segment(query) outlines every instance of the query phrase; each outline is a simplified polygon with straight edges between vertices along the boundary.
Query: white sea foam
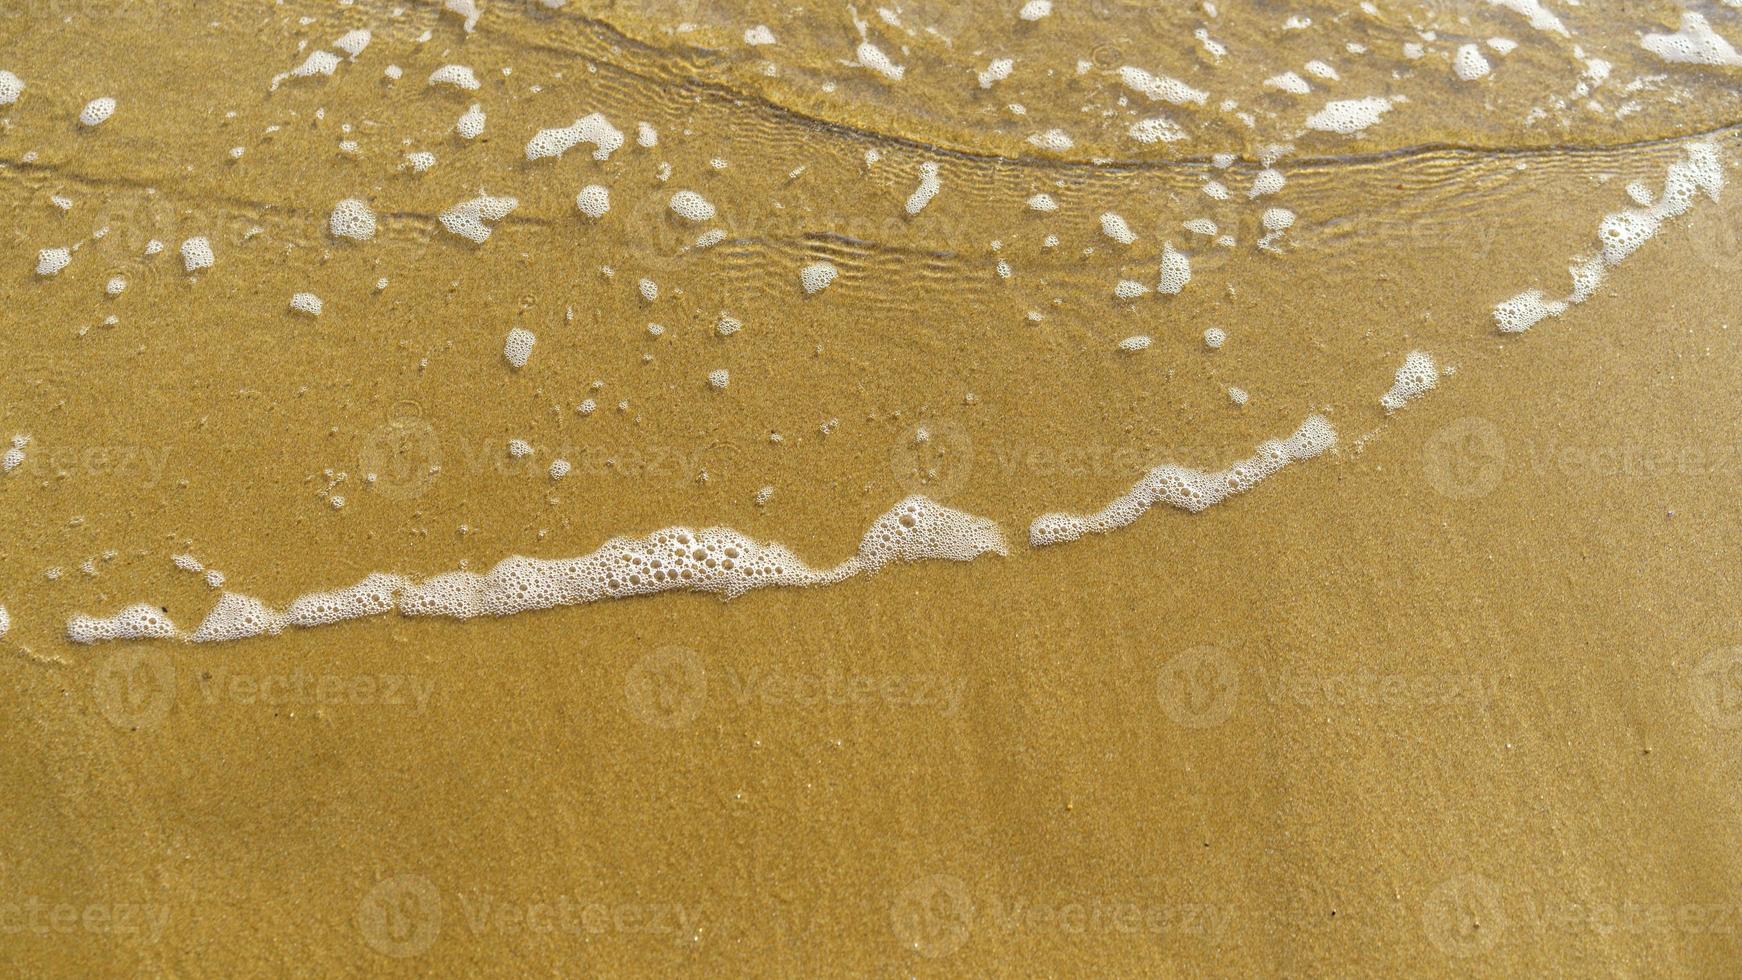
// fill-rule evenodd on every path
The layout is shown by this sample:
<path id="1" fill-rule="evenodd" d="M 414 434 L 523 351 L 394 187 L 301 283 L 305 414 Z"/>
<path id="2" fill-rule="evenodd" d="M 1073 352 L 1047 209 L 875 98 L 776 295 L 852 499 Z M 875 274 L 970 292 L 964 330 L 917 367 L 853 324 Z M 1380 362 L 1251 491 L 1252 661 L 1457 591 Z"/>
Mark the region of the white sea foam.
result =
<path id="1" fill-rule="evenodd" d="M 1549 300 L 1540 288 L 1531 288 L 1494 306 L 1493 317 L 1500 333 L 1520 333 L 1546 318 L 1562 315 L 1569 307 L 1586 301 L 1606 277 L 1609 269 L 1619 264 L 1657 233 L 1663 222 L 1688 212 L 1702 191 L 1714 202 L 1719 200 L 1726 178 L 1716 145 L 1704 141 L 1685 144 L 1683 157 L 1669 164 L 1662 192 L 1652 204 L 1611 213 L 1601 220 L 1598 231 L 1599 250 L 1591 255 L 1575 258 L 1569 269 L 1574 287 L 1567 297 Z"/>
<path id="2" fill-rule="evenodd" d="M 1217 472 L 1207 472 L 1173 464 L 1163 464 L 1149 471 L 1131 490 L 1091 515 L 1057 512 L 1041 515 L 1030 526 L 1030 543 L 1037 547 L 1073 541 L 1088 533 L 1104 533 L 1129 525 L 1159 502 L 1196 514 L 1250 488 L 1291 463 L 1318 456 L 1336 444 L 1336 432 L 1327 418 L 1314 414 L 1286 439 L 1273 439 L 1261 444 L 1253 455 Z"/>
<path id="3" fill-rule="evenodd" d="M 1438 368 L 1432 356 L 1426 352 L 1417 350 L 1408 353 L 1403 363 L 1396 372 L 1393 385 L 1380 399 L 1380 403 L 1388 414 L 1399 409 L 1436 386 L 1438 378 Z"/>
<path id="4" fill-rule="evenodd" d="M 768 586 L 802 587 L 828 585 L 899 562 L 930 560 L 970 561 L 988 553 L 1007 555 L 1005 536 L 995 523 L 914 495 L 901 501 L 876 520 L 863 535 L 857 552 L 832 567 L 814 569 L 778 542 L 760 542 L 729 528 L 668 527 L 643 537 L 615 537 L 590 554 L 569 559 L 506 558 L 485 574 L 456 570 L 419 581 L 378 572 L 349 587 L 304 594 L 279 611 L 254 597 L 225 591 L 198 628 L 183 634 L 159 608 L 139 602 L 106 619 L 77 614 L 68 622 L 68 639 L 82 643 L 124 639 L 179 638 L 197 642 L 226 641 L 384 614 L 396 609 L 406 616 L 501 617 L 534 610 L 675 591 L 711 593 L 728 599 Z"/>

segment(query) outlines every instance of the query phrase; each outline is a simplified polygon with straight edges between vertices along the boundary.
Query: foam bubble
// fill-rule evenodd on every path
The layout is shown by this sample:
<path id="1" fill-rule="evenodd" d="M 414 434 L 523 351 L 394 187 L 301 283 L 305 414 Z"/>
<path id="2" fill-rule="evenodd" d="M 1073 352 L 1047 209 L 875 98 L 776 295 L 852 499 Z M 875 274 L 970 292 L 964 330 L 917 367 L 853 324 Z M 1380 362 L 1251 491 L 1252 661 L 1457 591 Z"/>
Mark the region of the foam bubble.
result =
<path id="1" fill-rule="evenodd" d="M 408 152 L 405 157 L 406 162 L 414 174 L 423 174 L 435 166 L 437 159 L 433 152 L 423 151 Z"/>
<path id="2" fill-rule="evenodd" d="M 1204 330 L 1202 338 L 1205 347 L 1211 350 L 1218 350 L 1226 343 L 1227 335 L 1223 329 L 1216 327 L 1211 327 Z"/>
<path id="3" fill-rule="evenodd" d="M 637 125 L 637 134 L 636 141 L 638 146 L 645 148 L 655 147 L 658 143 L 658 134 L 656 128 L 644 121 L 639 121 Z"/>
<path id="4" fill-rule="evenodd" d="M 1261 216 L 1261 223 L 1268 232 L 1275 233 L 1285 231 L 1293 226 L 1296 220 L 1296 214 L 1289 209 L 1277 207 L 1265 210 Z"/>
<path id="5" fill-rule="evenodd" d="M 1393 107 L 1390 99 L 1376 96 L 1358 99 L 1331 101 L 1305 121 L 1309 129 L 1346 135 L 1358 134 L 1379 122 L 1382 115 Z"/>
<path id="6" fill-rule="evenodd" d="M 692 222 L 700 222 L 712 220 L 716 214 L 716 208 L 698 193 L 691 190 L 680 190 L 671 197 L 670 206 L 672 212 L 683 218 Z"/>
<path id="7" fill-rule="evenodd" d="M 882 50 L 866 40 L 857 47 L 856 54 L 858 63 L 892 81 L 901 81 L 905 72 L 905 67 L 894 63 Z"/>
<path id="8" fill-rule="evenodd" d="M 1038 148 L 1052 152 L 1064 152 L 1074 148 L 1074 140 L 1064 129 L 1054 128 L 1044 132 L 1032 134 L 1026 139 L 1029 144 Z"/>
<path id="9" fill-rule="evenodd" d="M 1136 66 L 1121 66 L 1120 77 L 1125 86 L 1153 100 L 1165 101 L 1177 105 L 1190 103 L 1201 105 L 1207 101 L 1207 93 L 1196 89 L 1179 80 L 1164 76 L 1158 76 Z"/>
<path id="10" fill-rule="evenodd" d="M 977 73 L 977 78 L 981 89 L 988 89 L 996 82 L 1008 78 L 1013 70 L 1014 60 L 1009 58 L 1000 58 L 992 61 L 984 71 Z"/>
<path id="11" fill-rule="evenodd" d="M 215 258 L 211 245 L 205 237 L 195 237 L 185 240 L 180 247 L 180 254 L 183 260 L 185 272 L 191 273 L 211 268 L 214 264 Z"/>
<path id="12" fill-rule="evenodd" d="M 511 366 L 516 369 L 523 368 L 529 361 L 536 339 L 535 334 L 525 328 L 515 327 L 510 330 L 505 340 L 504 357 Z"/>
<path id="13" fill-rule="evenodd" d="M 1115 284 L 1114 294 L 1117 299 L 1126 300 L 1139 298 L 1147 294 L 1149 290 L 1146 284 L 1137 280 L 1121 279 Z"/>
<path id="14" fill-rule="evenodd" d="M 293 295 L 289 304 L 292 311 L 318 317 L 322 313 L 323 303 L 318 295 L 308 292 L 300 292 Z"/>
<path id="15" fill-rule="evenodd" d="M 1459 79 L 1465 81 L 1474 81 L 1490 75 L 1491 66 L 1478 47 L 1474 44 L 1464 44 L 1458 48 L 1453 59 L 1453 71 Z"/>
<path id="16" fill-rule="evenodd" d="M 838 277 L 838 270 L 833 264 L 826 261 L 819 261 L 806 265 L 800 272 L 801 286 L 806 294 L 814 294 L 828 287 Z"/>
<path id="17" fill-rule="evenodd" d="M 608 211 L 610 206 L 608 189 L 602 185 L 591 184 L 582 188 L 576 197 L 576 204 L 578 209 L 587 216 L 595 219 L 603 217 Z"/>
<path id="18" fill-rule="evenodd" d="M 1119 350 L 1126 353 L 1134 353 L 1146 350 L 1152 345 L 1152 338 L 1147 335 L 1135 335 L 1126 338 L 1117 345 Z"/>
<path id="19" fill-rule="evenodd" d="M 447 64 L 432 71 L 427 80 L 428 86 L 450 85 L 466 91 L 475 91 L 480 88 L 480 84 L 471 68 L 465 65 Z"/>
<path id="20" fill-rule="evenodd" d="M 366 242 L 374 237 L 376 230 L 376 217 L 366 202 L 360 199 L 349 198 L 337 202 L 329 218 L 329 230 L 334 237 Z"/>
<path id="21" fill-rule="evenodd" d="M 1569 33 L 1557 16 L 1543 7 L 1540 0 L 1487 0 L 1492 5 L 1502 7 L 1527 18 L 1531 26 L 1540 31 L 1556 33 L 1565 36 Z"/>
<path id="22" fill-rule="evenodd" d="M 1560 300 L 1546 300 L 1541 289 L 1530 289 L 1495 306 L 1493 313 L 1499 331 L 1509 333 L 1523 332 L 1547 317 L 1562 315 L 1569 304 Z"/>
<path id="23" fill-rule="evenodd" d="M 66 247 L 54 247 L 40 250 L 36 266 L 36 275 L 41 276 L 52 276 L 56 275 L 71 263 L 71 250 Z"/>
<path id="24" fill-rule="evenodd" d="M 1408 353 L 1403 363 L 1396 372 L 1393 385 L 1380 399 L 1380 403 L 1388 414 L 1401 408 L 1411 401 L 1437 386 L 1438 368 L 1432 356 L 1424 351 L 1416 350 Z"/>
<path id="25" fill-rule="evenodd" d="M 9 106 L 17 102 L 25 88 L 25 84 L 17 75 L 10 71 L 0 70 L 0 107 Z"/>
<path id="26" fill-rule="evenodd" d="M 1281 172 L 1273 168 L 1265 168 L 1255 175 L 1251 186 L 1248 191 L 1249 198 L 1254 198 L 1279 192 L 1286 183 L 1286 178 Z"/>
<path id="27" fill-rule="evenodd" d="M 123 276 L 117 275 L 110 278 L 107 282 L 105 288 L 106 294 L 111 297 L 119 296 L 127 287 L 127 281 Z"/>
<path id="28" fill-rule="evenodd" d="M 1167 463 L 1152 469 L 1128 492 L 1093 514 L 1055 512 L 1042 515 L 1030 525 L 1030 542 L 1035 548 L 1071 541 L 1090 533 L 1105 533 L 1131 524 L 1158 502 L 1196 514 L 1236 494 L 1244 492 L 1291 463 L 1318 456 L 1336 444 L 1336 432 L 1327 418 L 1317 414 L 1308 417 L 1288 439 L 1265 441 L 1254 455 L 1216 472 L 1207 472 Z"/>
<path id="29" fill-rule="evenodd" d="M 344 34 L 334 42 L 334 47 L 346 53 L 349 58 L 354 59 L 366 49 L 372 39 L 372 32 L 366 29 L 355 29 Z"/>
<path id="30" fill-rule="evenodd" d="M 84 127 L 96 127 L 111 118 L 115 111 L 117 103 L 113 97 L 104 96 L 93 99 L 83 108 L 78 117 L 78 122 Z"/>
<path id="31" fill-rule="evenodd" d="M 613 126 L 601 113 L 595 112 L 577 120 L 567 127 L 540 130 L 526 145 L 525 154 L 528 162 L 548 157 L 559 157 L 580 142 L 594 143 L 593 159 L 603 161 L 625 144 L 624 134 Z"/>
<path id="32" fill-rule="evenodd" d="M 1140 143 L 1146 145 L 1158 142 L 1169 143 L 1181 141 L 1188 138 L 1188 134 L 1178 125 L 1166 117 L 1157 116 L 1139 120 L 1131 125 L 1127 132 L 1130 137 Z"/>
<path id="33" fill-rule="evenodd" d="M 491 196 L 486 194 L 455 205 L 440 215 L 439 220 L 445 229 L 454 234 L 480 245 L 489 239 L 492 231 L 490 224 L 499 221 L 516 208 L 519 202 L 517 198 Z"/>
<path id="34" fill-rule="evenodd" d="M 1034 211 L 1045 213 L 1057 212 L 1059 206 L 1056 201 L 1050 194 L 1038 193 L 1028 198 L 1026 203 L 1028 208 Z"/>
<path id="35" fill-rule="evenodd" d="M 1018 15 L 1022 20 L 1029 22 L 1035 22 L 1051 15 L 1053 8 L 1051 0 L 1027 0 L 1019 10 Z"/>
<path id="36" fill-rule="evenodd" d="M 1311 93 L 1311 87 L 1301 76 L 1292 71 L 1287 71 L 1268 78 L 1262 82 L 1263 87 L 1297 95 L 1303 95 Z"/>
<path id="37" fill-rule="evenodd" d="M 1182 227 L 1189 231 L 1209 237 L 1214 237 L 1218 233 L 1219 227 L 1213 220 L 1206 218 L 1195 218 L 1182 222 Z"/>
<path id="38" fill-rule="evenodd" d="M 717 390 L 723 390 L 728 387 L 730 380 L 729 370 L 722 368 L 711 371 L 708 375 L 708 382 L 711 387 Z"/>
<path id="39" fill-rule="evenodd" d="M 1180 293 L 1191 278 L 1190 260 L 1188 256 L 1178 251 L 1169 243 L 1165 243 L 1160 265 L 1160 277 L 1157 288 L 1158 293 L 1173 295 Z"/>
<path id="40" fill-rule="evenodd" d="M 1102 232 L 1109 238 L 1121 244 L 1129 245 L 1137 240 L 1136 234 L 1132 231 L 1124 218 L 1116 213 L 1106 212 L 1101 215 L 1099 220 Z"/>
<path id="41" fill-rule="evenodd" d="M 483 111 L 481 105 L 474 103 L 469 108 L 459 119 L 456 123 L 455 129 L 462 138 L 469 140 L 474 139 L 483 133 L 486 125 L 486 115 Z"/>
<path id="42" fill-rule="evenodd" d="M 67 628 L 68 638 L 75 643 L 88 644 L 102 641 L 177 637 L 178 631 L 174 624 L 162 610 L 144 603 L 138 603 L 127 607 L 109 618 L 98 618 L 76 613 L 70 620 Z"/>
<path id="43" fill-rule="evenodd" d="M 938 164 L 934 162 L 925 162 L 920 165 L 920 183 L 910 196 L 905 205 L 906 212 L 910 215 L 915 215 L 925 208 L 937 194 L 941 187 Z"/>
<path id="44" fill-rule="evenodd" d="M 747 45 L 754 46 L 774 45 L 778 42 L 772 31 L 765 25 L 758 24 L 744 31 L 743 40 Z"/>

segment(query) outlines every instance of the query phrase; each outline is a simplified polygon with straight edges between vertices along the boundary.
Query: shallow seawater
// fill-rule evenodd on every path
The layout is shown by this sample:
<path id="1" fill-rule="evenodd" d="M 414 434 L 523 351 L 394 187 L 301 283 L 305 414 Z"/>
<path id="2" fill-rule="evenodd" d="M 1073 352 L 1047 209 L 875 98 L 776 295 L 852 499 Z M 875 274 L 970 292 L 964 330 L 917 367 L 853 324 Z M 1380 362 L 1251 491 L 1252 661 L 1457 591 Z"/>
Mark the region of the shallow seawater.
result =
<path id="1" fill-rule="evenodd" d="M 325 3 L 32 4 L 0 13 L 0 198 L 11 224 L 0 368 L 0 603 L 10 736 L 0 944 L 37 969 L 195 973 L 281 966 L 502 970 L 507 955 L 554 970 L 819 972 L 1588 970 L 1701 972 L 1734 959 L 1734 938 L 1678 911 L 1733 912 L 1734 828 L 1708 812 L 1737 774 L 1728 591 L 1736 544 L 1737 355 L 1742 11 L 1727 3 L 1055 4 Z M 32 925 L 42 905 L 162 918 L 156 934 Z M 1581 917 L 1595 908 L 1661 908 L 1675 926 L 1599 931 Z"/>

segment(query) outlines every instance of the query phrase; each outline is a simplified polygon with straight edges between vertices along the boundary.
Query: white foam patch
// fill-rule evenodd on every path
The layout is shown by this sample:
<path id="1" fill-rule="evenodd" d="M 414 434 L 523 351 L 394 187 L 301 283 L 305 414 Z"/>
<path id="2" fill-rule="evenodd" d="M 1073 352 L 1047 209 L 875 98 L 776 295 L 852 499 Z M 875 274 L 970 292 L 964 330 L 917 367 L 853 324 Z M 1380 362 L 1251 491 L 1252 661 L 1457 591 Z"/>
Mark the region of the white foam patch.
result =
<path id="1" fill-rule="evenodd" d="M 776 38 L 771 29 L 764 25 L 759 24 L 745 30 L 743 36 L 743 40 L 747 45 L 756 46 L 773 45 L 777 43 Z"/>
<path id="2" fill-rule="evenodd" d="M 372 40 L 372 32 L 366 29 L 355 29 L 343 35 L 334 42 L 334 47 L 346 53 L 348 57 L 354 60 L 368 47 Z"/>
<path id="3" fill-rule="evenodd" d="M 1678 32 L 1674 34 L 1647 34 L 1640 39 L 1643 47 L 1668 62 L 1714 66 L 1742 67 L 1742 57 L 1726 39 L 1716 33 L 1703 15 L 1692 11 L 1684 11 Z"/>
<path id="4" fill-rule="evenodd" d="M 1038 193 L 1028 198 L 1026 204 L 1029 209 L 1037 212 L 1046 213 L 1056 212 L 1059 207 L 1056 201 L 1050 194 Z"/>
<path id="5" fill-rule="evenodd" d="M 318 295 L 308 292 L 300 292 L 293 295 L 290 301 L 290 309 L 295 312 L 317 317 L 321 315 L 324 304 Z"/>
<path id="6" fill-rule="evenodd" d="M 857 63 L 892 81 L 899 81 L 904 77 L 905 67 L 894 63 L 879 47 L 867 41 L 861 43 L 856 50 Z"/>
<path id="7" fill-rule="evenodd" d="M 38 276 L 55 276 L 71 263 L 71 250 L 66 247 L 54 247 L 40 250 L 35 271 Z"/>
<path id="8" fill-rule="evenodd" d="M 1050 16 L 1053 11 L 1053 5 L 1051 0 L 1027 0 L 1020 9 L 1018 13 L 1019 18 L 1028 22 L 1035 22 Z"/>
<path id="9" fill-rule="evenodd" d="M 601 185 L 593 184 L 585 186 L 577 195 L 576 200 L 577 208 L 584 214 L 591 218 L 597 219 L 603 217 L 609 210 L 610 204 L 608 188 Z"/>
<path id="10" fill-rule="evenodd" d="M 1156 292 L 1167 295 L 1176 295 L 1181 292 L 1191 277 L 1190 259 L 1187 255 L 1177 251 L 1170 242 L 1165 244 L 1160 264 L 1160 275 Z"/>
<path id="11" fill-rule="evenodd" d="M 1598 230 L 1599 249 L 1596 254 L 1574 259 L 1569 271 L 1573 282 L 1572 292 L 1563 299 L 1547 299 L 1541 289 L 1530 289 L 1496 305 L 1493 314 L 1499 332 L 1521 333 L 1547 317 L 1556 316 L 1589 298 L 1606 278 L 1608 269 L 1619 264 L 1655 235 L 1663 223 L 1689 211 L 1702 191 L 1713 202 L 1719 201 L 1726 179 L 1716 145 L 1702 141 L 1683 145 L 1684 157 L 1669 164 L 1663 188 L 1653 204 L 1611 213 L 1601 220 Z"/>
<path id="12" fill-rule="evenodd" d="M 1287 71 L 1265 79 L 1262 84 L 1264 88 L 1276 90 L 1295 95 L 1305 95 L 1311 92 L 1311 85 L 1298 74 L 1292 71 Z"/>
<path id="13" fill-rule="evenodd" d="M 601 161 L 608 159 L 612 153 L 624 145 L 625 135 L 613 126 L 601 113 L 594 112 L 565 127 L 540 130 L 526 145 L 525 154 L 528 162 L 548 157 L 559 157 L 582 141 L 594 144 L 593 159 Z"/>
<path id="14" fill-rule="evenodd" d="M 1135 242 L 1138 236 L 1132 231 L 1124 218 L 1119 214 L 1112 212 L 1105 212 L 1099 218 L 1101 230 L 1106 236 L 1114 241 L 1124 245 L 1129 245 Z"/>
<path id="15" fill-rule="evenodd" d="M 938 164 L 934 162 L 923 162 L 920 167 L 920 183 L 906 201 L 905 210 L 910 215 L 916 215 L 933 200 L 941 188 L 941 183 Z"/>
<path id="16" fill-rule="evenodd" d="M 103 641 L 157 638 L 172 638 L 180 636 L 176 626 L 160 608 L 143 603 L 136 603 L 107 618 L 98 618 L 80 614 L 74 615 L 69 621 L 67 629 L 68 637 L 73 642 L 87 644 Z"/>
<path id="17" fill-rule="evenodd" d="M 406 616 L 502 617 L 534 610 L 675 591 L 709 593 L 730 599 L 757 588 L 774 586 L 803 587 L 828 585 L 896 563 L 932 560 L 970 561 L 986 554 L 1008 554 L 1005 536 L 994 522 L 952 509 L 918 495 L 905 498 L 876 520 L 863 535 L 857 552 L 833 567 L 814 569 L 778 542 L 760 542 L 730 528 L 669 527 L 642 537 L 615 537 L 590 554 L 569 559 L 507 558 L 484 574 L 458 570 L 419 581 L 379 572 L 350 587 L 306 594 L 279 611 L 252 597 L 226 591 L 196 631 L 182 635 L 161 611 L 141 602 L 105 620 L 76 614 L 68 624 L 68 637 L 77 643 L 146 638 L 181 638 L 198 642 L 220 642 L 384 614 L 396 609 Z"/>
<path id="18" fill-rule="evenodd" d="M 493 196 L 485 194 L 455 205 L 440 215 L 439 220 L 443 227 L 450 232 L 478 244 L 486 242 L 492 233 L 491 224 L 503 219 L 518 206 L 518 198 Z"/>
<path id="19" fill-rule="evenodd" d="M 461 137 L 468 140 L 475 139 L 484 132 L 487 120 L 480 104 L 472 104 L 468 110 L 457 120 L 455 128 Z"/>
<path id="20" fill-rule="evenodd" d="M 1047 151 L 1061 153 L 1074 148 L 1074 140 L 1065 130 L 1058 128 L 1053 128 L 1040 133 L 1031 134 L 1026 141 L 1031 145 Z"/>
<path id="21" fill-rule="evenodd" d="M 985 70 L 977 73 L 977 79 L 982 89 L 989 89 L 994 83 L 1008 78 L 1013 71 L 1014 60 L 1010 58 L 1001 58 L 992 60 Z"/>
<path id="22" fill-rule="evenodd" d="M 215 256 L 209 241 L 203 236 L 186 239 L 181 245 L 179 251 L 184 263 L 185 272 L 191 273 L 211 268 L 215 262 Z"/>
<path id="23" fill-rule="evenodd" d="M 1558 17 L 1543 6 L 1540 0 L 1487 0 L 1491 5 L 1504 8 L 1527 18 L 1531 26 L 1540 31 L 1554 33 L 1567 36 L 1568 32 Z"/>
<path id="24" fill-rule="evenodd" d="M 341 200 L 334 208 L 329 218 L 329 230 L 334 237 L 361 241 L 371 240 L 376 232 L 376 217 L 366 202 L 355 198 Z"/>
<path id="25" fill-rule="evenodd" d="M 1093 514 L 1049 513 L 1037 518 L 1030 526 L 1030 544 L 1039 547 L 1073 541 L 1089 533 L 1104 533 L 1130 525 L 1159 502 L 1196 514 L 1250 488 L 1292 463 L 1316 457 L 1336 445 L 1336 433 L 1329 420 L 1317 414 L 1309 416 L 1288 439 L 1271 439 L 1260 445 L 1253 455 L 1217 472 L 1207 472 L 1167 463 L 1150 470 L 1132 489 Z"/>
<path id="26" fill-rule="evenodd" d="M 9 632 L 11 624 L 10 616 L 4 605 L 0 605 L 0 638 L 2 638 Z"/>
<path id="27" fill-rule="evenodd" d="M 1380 399 L 1380 403 L 1388 414 L 1402 408 L 1410 401 L 1419 397 L 1436 386 L 1438 378 L 1438 368 L 1431 354 L 1417 350 L 1408 353 L 1403 363 L 1396 372 L 1393 385 Z"/>
<path id="28" fill-rule="evenodd" d="M 1386 98 L 1376 96 L 1357 99 L 1331 101 L 1306 120 L 1306 127 L 1312 130 L 1350 135 L 1357 134 L 1378 123 L 1383 115 L 1392 108 L 1392 101 Z"/>
<path id="29" fill-rule="evenodd" d="M 692 190 L 680 190 L 671 197 L 670 208 L 673 213 L 691 222 L 702 222 L 712 220 L 716 214 L 716 208 L 700 194 Z"/>
<path id="30" fill-rule="evenodd" d="M 468 65 L 448 64 L 433 70 L 426 81 L 429 86 L 449 85 L 467 91 L 477 91 L 481 86 L 473 71 Z"/>
<path id="31" fill-rule="evenodd" d="M 1143 119 L 1132 124 L 1127 131 L 1130 137 L 1141 144 L 1147 145 L 1159 142 L 1164 143 L 1178 142 L 1188 138 L 1188 134 L 1178 125 L 1171 120 L 1164 117 L 1157 116 Z"/>
<path id="32" fill-rule="evenodd" d="M 80 112 L 78 120 L 81 125 L 87 127 L 96 127 L 111 118 L 116 110 L 117 102 L 113 97 L 104 96 L 91 100 Z"/>
<path id="33" fill-rule="evenodd" d="M 22 95 L 26 87 L 24 82 L 13 72 L 5 70 L 0 70 L 0 107 L 14 105 Z"/>
<path id="34" fill-rule="evenodd" d="M 1159 76 L 1137 67 L 1128 65 L 1120 68 L 1121 80 L 1125 86 L 1143 95 L 1153 101 L 1165 101 L 1175 105 L 1192 104 L 1203 105 L 1207 99 L 1207 93 L 1192 87 L 1181 81 L 1165 76 Z"/>
<path id="35" fill-rule="evenodd" d="M 806 294 L 814 294 L 830 286 L 838 275 L 838 270 L 833 264 L 826 261 L 819 261 L 806 265 L 800 272 L 801 286 Z"/>
<path id="36" fill-rule="evenodd" d="M 1492 67 L 1476 44 L 1464 44 L 1457 49 L 1452 62 L 1454 72 L 1459 79 L 1465 81 L 1475 81 L 1489 75 Z"/>
<path id="37" fill-rule="evenodd" d="M 537 337 L 533 332 L 521 327 L 515 327 L 510 330 L 506 338 L 504 348 L 504 357 L 511 366 L 516 369 L 522 368 L 528 363 Z"/>

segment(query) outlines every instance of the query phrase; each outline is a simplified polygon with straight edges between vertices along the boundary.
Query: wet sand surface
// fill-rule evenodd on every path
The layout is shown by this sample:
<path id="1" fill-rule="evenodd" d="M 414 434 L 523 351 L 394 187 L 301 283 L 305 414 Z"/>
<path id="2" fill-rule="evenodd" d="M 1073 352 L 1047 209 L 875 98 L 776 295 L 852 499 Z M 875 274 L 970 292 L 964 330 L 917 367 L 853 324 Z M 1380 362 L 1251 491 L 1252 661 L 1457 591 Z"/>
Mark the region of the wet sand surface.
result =
<path id="1" fill-rule="evenodd" d="M 1742 204 L 1701 194 L 1579 304 L 1519 335 L 1495 331 L 1494 305 L 1534 287 L 1556 296 L 1636 181 L 1654 193 L 1696 140 L 1736 174 L 1738 68 L 1666 64 L 1640 48 L 1640 33 L 1678 30 L 1677 6 L 1556 7 L 1568 37 L 1497 6 L 1150 12 L 1066 3 L 1032 23 L 1005 7 L 873 10 L 665 5 L 488 5 L 474 27 L 433 5 L 53 5 L 0 18 L 0 65 L 26 82 L 0 133 L 0 194 L 13 228 L 0 281 L 0 437 L 28 436 L 0 485 L 0 679 L 0 959 L 29 974 L 441 973 L 947 975 L 1722 975 L 1742 952 L 1734 787 L 1742 769 L 1742 626 L 1732 614 L 1739 529 Z M 191 631 L 226 590 L 278 607 L 381 571 L 418 578 L 522 556 L 562 559 L 669 525 L 730 527 L 826 569 L 854 554 L 868 526 L 911 493 L 998 522 L 1009 554 L 895 564 L 825 587 L 653 596 L 466 619 L 390 614 L 224 642 L 70 642 L 68 620 L 146 602 Z M 1338 444 L 1199 514 L 1160 505 L 1120 531 L 1031 548 L 1027 527 L 1042 512 L 1098 510 L 1161 462 L 1218 470 L 1321 413 Z M 585 142 L 556 159 L 527 160 L 527 139 L 600 111 L 626 139 L 602 161 Z M 482 244 L 446 232 L 439 215 L 481 192 L 519 200 Z M 1404 96 L 1356 137 L 1302 127 L 1327 100 Z M 1434 389 L 1389 415 L 1378 402 L 1411 350 L 1441 367 Z M 329 75 L 271 81 L 357 27 L 373 38 Z M 1209 92 L 1204 104 L 1151 100 L 1120 81 L 1129 64 Z M 1480 82 L 1454 76 L 1452 53 L 1498 35 L 1518 41 Z M 379 226 L 369 242 L 335 237 L 328 216 L 344 198 L 366 200 Z M 1318 57 L 1340 72 L 1297 97 L 1261 82 Z M 1154 294 L 1165 249 L 1190 254 L 1192 280 L 1176 295 Z M 1193 135 L 1143 146 L 1127 128 L 1160 112 Z M 900 82 L 849 62 L 865 37 L 906 68 Z M 474 68 L 477 91 L 425 84 L 442 64 Z M 589 219 L 574 198 L 587 183 L 610 187 L 610 211 Z M 691 223 L 668 205 L 689 188 L 719 214 Z M 524 368 L 503 360 L 512 327 L 538 335 Z M 186 273 L 179 245 L 207 237 L 213 267 Z M 941 189 L 917 214 L 903 208 L 933 162 Z M 117 98 L 113 119 L 81 127 L 78 112 L 100 94 Z M 1705 4 L 1711 28 L 1742 40 L 1738 12 Z M 798 270 L 823 260 L 839 278 L 807 295 Z M 474 102 L 489 120 L 474 140 L 452 130 Z M 171 560 L 185 554 L 225 576 L 221 590 Z M 39 249 L 70 248 L 65 269 L 37 275 Z M 974 74 L 1007 55 L 1011 76 L 982 89 Z M 1248 196 L 1267 166 L 1287 177 L 1278 192 Z M 1103 233 L 1103 212 L 1129 220 L 1131 244 Z M 1261 248 L 1268 208 L 1296 218 Z M 1057 127 L 1072 135 L 1065 151 L 1026 140 Z M 319 317 L 289 310 L 302 291 L 322 298 Z M 427 149 L 438 163 L 414 175 L 403 154 Z"/>

